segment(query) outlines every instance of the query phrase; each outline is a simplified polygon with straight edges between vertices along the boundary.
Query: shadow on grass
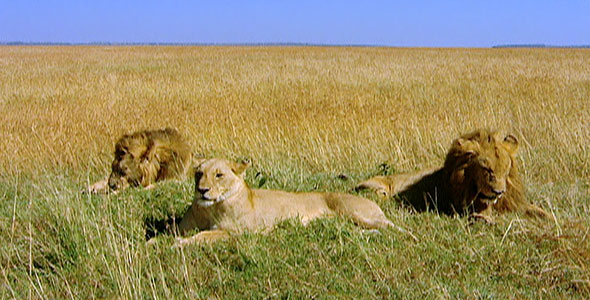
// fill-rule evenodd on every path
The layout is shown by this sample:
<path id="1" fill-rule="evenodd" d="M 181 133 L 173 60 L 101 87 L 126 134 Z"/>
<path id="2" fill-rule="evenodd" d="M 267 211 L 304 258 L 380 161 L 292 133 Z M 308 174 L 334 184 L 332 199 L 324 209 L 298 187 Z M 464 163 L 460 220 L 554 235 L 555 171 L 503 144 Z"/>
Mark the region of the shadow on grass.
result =
<path id="1" fill-rule="evenodd" d="M 150 218 L 144 219 L 145 237 L 146 241 L 156 236 L 163 234 L 167 234 L 176 235 L 177 233 L 177 226 L 180 222 L 182 218 L 175 216 L 167 216 L 160 219 Z"/>

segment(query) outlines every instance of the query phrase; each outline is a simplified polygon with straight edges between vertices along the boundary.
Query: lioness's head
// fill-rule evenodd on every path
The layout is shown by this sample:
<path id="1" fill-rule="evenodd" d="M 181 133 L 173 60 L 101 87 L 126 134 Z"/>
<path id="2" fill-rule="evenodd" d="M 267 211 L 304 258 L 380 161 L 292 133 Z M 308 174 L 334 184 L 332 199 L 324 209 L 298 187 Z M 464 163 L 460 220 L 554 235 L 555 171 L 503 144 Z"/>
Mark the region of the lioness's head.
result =
<path id="1" fill-rule="evenodd" d="M 233 162 L 223 159 L 208 159 L 200 162 L 195 169 L 195 200 L 197 204 L 203 207 L 207 207 L 223 201 L 229 198 L 238 192 L 242 188 L 246 186 L 243 177 L 244 172 L 250 164 L 249 160 L 241 163 Z"/>
<path id="2" fill-rule="evenodd" d="M 111 173 L 108 180 L 108 185 L 110 189 L 115 191 L 126 188 L 130 186 L 139 186 L 143 177 L 143 173 L 140 167 L 140 163 L 143 155 L 147 149 L 147 146 L 142 139 L 131 139 L 131 136 L 126 135 L 118 141 L 115 146 L 114 159 L 111 168 Z"/>
<path id="3" fill-rule="evenodd" d="M 518 141 L 513 135 L 502 136 L 495 132 L 480 130 L 461 137 L 455 141 L 453 149 L 458 160 L 463 160 L 463 164 L 457 165 L 459 172 L 463 172 L 465 188 L 469 188 L 474 190 L 475 196 L 473 205 L 486 207 L 497 202 L 506 192 L 509 185 L 510 177 L 510 172 L 513 166 L 518 146 Z"/>

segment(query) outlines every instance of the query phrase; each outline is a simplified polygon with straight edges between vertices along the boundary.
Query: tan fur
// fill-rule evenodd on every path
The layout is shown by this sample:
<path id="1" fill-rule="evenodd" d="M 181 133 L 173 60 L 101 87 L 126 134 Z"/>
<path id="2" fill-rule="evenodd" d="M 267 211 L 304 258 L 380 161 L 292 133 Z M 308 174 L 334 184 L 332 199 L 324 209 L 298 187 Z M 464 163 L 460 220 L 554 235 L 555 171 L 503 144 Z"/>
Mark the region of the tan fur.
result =
<path id="1" fill-rule="evenodd" d="M 375 191 L 379 196 L 388 197 L 392 195 L 395 195 L 403 191 L 408 187 L 422 179 L 425 176 L 431 174 L 441 168 L 430 168 L 428 169 L 405 173 L 397 174 L 389 176 L 376 176 L 368 180 L 362 182 L 357 185 L 355 189 L 357 190 L 370 189 Z"/>
<path id="2" fill-rule="evenodd" d="M 510 211 L 523 212 L 528 215 L 546 217 L 546 211 L 526 201 L 516 159 L 518 144 L 517 138 L 511 135 L 504 136 L 497 132 L 485 130 L 477 130 L 456 139 L 448 153 L 443 167 L 410 173 L 374 177 L 357 185 L 357 189 L 373 189 L 379 194 L 387 196 L 398 195 L 418 210 L 435 209 L 440 212 L 449 214 L 460 213 L 470 213 L 472 216 L 490 221 L 489 215 L 492 209 L 501 213 Z"/>
<path id="3" fill-rule="evenodd" d="M 195 177 L 195 198 L 191 206 L 182 219 L 179 225 L 180 234 L 184 234 L 195 228 L 201 231 L 197 234 L 188 238 L 179 238 L 176 242 L 180 246 L 195 242 L 206 242 L 228 237 L 229 235 L 248 231 L 265 231 L 272 228 L 276 223 L 289 218 L 298 218 L 304 225 L 314 219 L 323 216 L 339 215 L 349 217 L 357 224 L 369 228 L 382 228 L 391 226 L 403 230 L 392 223 L 375 203 L 367 199 L 343 193 L 294 193 L 282 191 L 257 189 L 250 189 L 242 177 L 248 163 L 236 163 L 221 159 L 203 160 L 196 168 Z"/>
<path id="4" fill-rule="evenodd" d="M 146 130 L 124 135 L 116 142 L 110 177 L 88 187 L 89 192 L 97 193 L 111 191 L 117 191 L 129 187 L 143 186 L 149 188 L 158 181 L 179 178 L 186 175 L 192 160 L 190 148 L 181 135 L 174 129 L 167 128 L 160 130 Z"/>

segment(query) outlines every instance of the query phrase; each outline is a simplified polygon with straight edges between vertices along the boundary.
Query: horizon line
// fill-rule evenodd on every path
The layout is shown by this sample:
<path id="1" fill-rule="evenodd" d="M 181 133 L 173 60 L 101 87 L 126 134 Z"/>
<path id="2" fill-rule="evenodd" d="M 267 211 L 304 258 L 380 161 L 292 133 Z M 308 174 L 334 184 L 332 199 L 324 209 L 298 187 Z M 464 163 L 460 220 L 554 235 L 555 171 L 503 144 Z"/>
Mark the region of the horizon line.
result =
<path id="1" fill-rule="evenodd" d="M 500 44 L 489 46 L 400 46 L 380 44 L 358 44 L 318 43 L 296 42 L 263 42 L 241 43 L 218 43 L 196 42 L 34 42 L 12 41 L 0 41 L 0 46 L 298 46 L 321 47 L 363 47 L 386 48 L 590 48 L 590 44 L 586 45 L 551 45 L 539 43 Z"/>

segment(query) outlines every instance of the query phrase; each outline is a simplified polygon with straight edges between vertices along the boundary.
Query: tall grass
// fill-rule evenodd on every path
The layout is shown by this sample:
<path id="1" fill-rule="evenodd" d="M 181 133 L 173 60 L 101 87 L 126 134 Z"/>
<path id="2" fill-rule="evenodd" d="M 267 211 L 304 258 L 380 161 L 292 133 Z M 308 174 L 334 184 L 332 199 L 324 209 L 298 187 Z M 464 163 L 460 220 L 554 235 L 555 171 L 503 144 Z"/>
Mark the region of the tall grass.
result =
<path id="1" fill-rule="evenodd" d="M 588 214 L 590 210 L 590 51 L 571 49 L 422 49 L 283 47 L 0 47 L 0 298 L 258 298 L 416 298 L 548 298 L 583 297 L 590 292 L 590 246 Z M 305 228 L 293 222 L 285 222 L 268 235 L 250 234 L 210 246 L 171 250 L 172 237 L 164 235 L 154 247 L 145 246 L 145 233 L 152 220 L 167 220 L 180 217 L 191 200 L 192 182 L 170 182 L 150 191 L 130 190 L 116 196 L 97 197 L 79 194 L 80 188 L 107 175 L 115 140 L 125 132 L 170 126 L 180 130 L 196 152 L 209 157 L 252 158 L 254 165 L 246 177 L 250 185 L 298 191 L 323 190 L 348 191 L 358 181 L 386 170 L 378 166 L 386 163 L 391 173 L 439 165 L 453 138 L 476 128 L 497 128 L 517 135 L 521 146 L 519 154 L 529 199 L 551 212 L 551 222 L 535 222 L 512 215 L 501 217 L 495 226 L 469 225 L 467 220 L 428 213 L 414 214 L 391 200 L 373 198 L 394 222 L 408 228 L 421 237 L 418 243 L 389 230 L 377 235 L 365 233 L 342 219 L 320 220 Z M 349 180 L 337 179 L 343 173 Z"/>

